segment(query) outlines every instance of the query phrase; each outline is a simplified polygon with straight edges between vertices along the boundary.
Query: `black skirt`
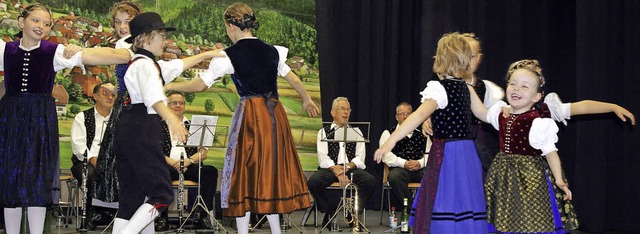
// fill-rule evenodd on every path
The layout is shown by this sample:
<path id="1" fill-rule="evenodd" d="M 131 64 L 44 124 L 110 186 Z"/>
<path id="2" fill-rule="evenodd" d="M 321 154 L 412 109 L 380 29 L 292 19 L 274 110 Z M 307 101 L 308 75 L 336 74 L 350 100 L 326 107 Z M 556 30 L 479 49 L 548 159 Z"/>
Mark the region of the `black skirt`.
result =
<path id="1" fill-rule="evenodd" d="M 56 109 L 54 100 L 50 93 L 23 93 L 19 94 L 6 94 L 0 101 L 0 205 L 7 208 L 36 206 L 42 207 L 58 203 L 60 186 L 59 175 L 59 135 Z"/>

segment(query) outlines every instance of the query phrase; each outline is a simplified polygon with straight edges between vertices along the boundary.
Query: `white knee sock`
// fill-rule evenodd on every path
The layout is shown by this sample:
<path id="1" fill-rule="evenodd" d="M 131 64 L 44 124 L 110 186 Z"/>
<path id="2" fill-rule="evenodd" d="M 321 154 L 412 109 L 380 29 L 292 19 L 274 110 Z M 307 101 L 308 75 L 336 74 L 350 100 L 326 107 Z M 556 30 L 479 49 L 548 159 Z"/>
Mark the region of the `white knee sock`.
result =
<path id="1" fill-rule="evenodd" d="M 44 233 L 44 223 L 46 216 L 46 207 L 28 207 L 28 219 L 29 229 L 31 234 L 39 234 Z"/>
<path id="2" fill-rule="evenodd" d="M 153 222 L 152 222 L 144 228 L 140 233 L 141 234 L 154 234 L 155 232 L 155 226 Z"/>
<path id="3" fill-rule="evenodd" d="M 277 214 L 272 214 L 270 215 L 266 215 L 267 219 L 268 219 L 271 231 L 272 234 L 281 234 L 280 223 L 279 215 Z"/>
<path id="4" fill-rule="evenodd" d="M 121 218 L 115 218 L 113 225 L 112 232 L 112 234 L 119 234 L 124 227 L 129 223 L 129 221 Z"/>
<path id="5" fill-rule="evenodd" d="M 145 228 L 149 225 L 153 225 L 154 219 L 161 213 L 155 209 L 153 205 L 147 203 L 143 203 L 145 204 L 141 205 L 129 221 L 129 223 L 121 230 L 120 234 L 136 234 L 141 232 Z"/>
<path id="6" fill-rule="evenodd" d="M 22 208 L 18 207 L 20 208 L 4 208 L 5 230 L 7 234 L 17 234 L 21 231 L 20 230 L 22 215 Z"/>
<path id="7" fill-rule="evenodd" d="M 251 213 L 247 211 L 244 217 L 237 217 L 236 219 L 236 223 L 238 234 L 248 234 L 249 224 L 249 218 Z"/>

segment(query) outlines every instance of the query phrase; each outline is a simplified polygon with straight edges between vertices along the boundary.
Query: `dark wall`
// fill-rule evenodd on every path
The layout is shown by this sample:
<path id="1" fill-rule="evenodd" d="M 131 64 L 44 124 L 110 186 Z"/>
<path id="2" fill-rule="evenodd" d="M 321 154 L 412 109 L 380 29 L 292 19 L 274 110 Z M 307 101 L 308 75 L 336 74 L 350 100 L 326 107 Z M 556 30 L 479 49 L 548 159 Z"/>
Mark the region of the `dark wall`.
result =
<path id="1" fill-rule="evenodd" d="M 484 59 L 477 73 L 482 78 L 491 80 L 504 87 L 504 76 L 509 63 L 524 58 L 538 59 L 544 69 L 548 91 L 558 92 L 563 100 L 571 102 L 588 99 L 617 103 L 636 113 L 640 113 L 640 85 L 636 84 L 640 73 L 636 68 L 640 67 L 640 21 L 634 17 L 640 10 L 640 1 L 607 1 L 603 0 L 559 1 L 547 0 L 539 1 L 403 0 L 370 0 L 366 1 L 316 0 L 319 56 L 322 93 L 323 121 L 331 121 L 330 110 L 331 101 L 338 96 L 349 97 L 353 109 L 351 121 L 371 121 L 372 138 L 368 148 L 368 167 L 376 175 L 380 166 L 372 162 L 372 153 L 378 146 L 379 134 L 388 126 L 395 123 L 394 108 L 400 101 L 409 101 L 416 108 L 420 103 L 419 93 L 433 76 L 431 71 L 432 61 L 437 41 L 442 34 L 454 31 L 475 33 L 482 41 Z M 640 230 L 640 165 L 640 134 L 632 127 L 620 121 L 612 114 L 573 117 L 568 126 L 560 128 L 559 152 L 574 195 L 575 205 L 583 231 L 600 232 L 607 230 L 630 231 Z"/>

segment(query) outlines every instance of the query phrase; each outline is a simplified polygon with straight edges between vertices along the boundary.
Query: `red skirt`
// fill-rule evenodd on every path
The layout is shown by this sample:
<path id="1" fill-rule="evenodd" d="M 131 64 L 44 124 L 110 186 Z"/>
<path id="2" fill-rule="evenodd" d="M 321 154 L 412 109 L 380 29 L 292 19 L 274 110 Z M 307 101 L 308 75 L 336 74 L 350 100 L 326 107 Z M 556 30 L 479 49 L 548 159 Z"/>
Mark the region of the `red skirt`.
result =
<path id="1" fill-rule="evenodd" d="M 287 117 L 282 105 L 277 98 L 250 97 L 245 99 L 239 104 L 235 114 L 242 117 L 234 116 L 234 122 L 231 129 L 233 137 L 234 125 L 240 124 L 236 131 L 237 141 L 230 140 L 229 148 L 236 147 L 226 152 L 233 152 L 225 157 L 225 165 L 233 166 L 232 170 L 222 174 L 227 177 L 228 187 L 227 205 L 223 212 L 225 216 L 237 217 L 244 216 L 247 211 L 258 214 L 285 214 L 310 207 L 310 195 L 302 169 Z"/>

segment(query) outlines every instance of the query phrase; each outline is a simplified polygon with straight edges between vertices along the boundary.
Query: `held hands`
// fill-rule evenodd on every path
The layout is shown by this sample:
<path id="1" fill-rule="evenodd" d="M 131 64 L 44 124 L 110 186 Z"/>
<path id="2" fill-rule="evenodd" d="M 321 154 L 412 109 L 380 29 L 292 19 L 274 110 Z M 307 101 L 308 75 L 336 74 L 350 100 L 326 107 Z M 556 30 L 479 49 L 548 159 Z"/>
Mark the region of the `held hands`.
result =
<path id="1" fill-rule="evenodd" d="M 82 47 L 72 44 L 68 44 L 70 45 L 66 45 L 64 50 L 63 53 L 64 58 L 69 59 L 79 52 L 80 52 L 84 49 Z"/>
<path id="2" fill-rule="evenodd" d="M 562 190 L 565 195 L 563 197 L 564 200 L 572 200 L 572 193 L 569 189 L 568 185 L 564 182 L 556 181 L 556 185 Z"/>
<path id="3" fill-rule="evenodd" d="M 214 49 L 216 50 L 207 51 L 202 54 L 204 54 L 206 58 L 223 57 L 228 57 L 224 54 L 219 52 L 223 51 L 223 49 Z"/>
<path id="4" fill-rule="evenodd" d="M 382 159 L 382 157 L 388 153 L 392 150 L 396 143 L 394 141 L 392 144 L 392 142 L 388 140 L 378 149 L 376 150 L 374 156 L 374 161 L 375 159 L 376 163 L 380 163 Z"/>
<path id="5" fill-rule="evenodd" d="M 306 111 L 309 117 L 315 117 L 319 114 L 319 110 L 315 103 L 314 104 L 313 100 L 309 99 L 309 100 L 304 102 L 303 105 L 301 112 Z"/>

